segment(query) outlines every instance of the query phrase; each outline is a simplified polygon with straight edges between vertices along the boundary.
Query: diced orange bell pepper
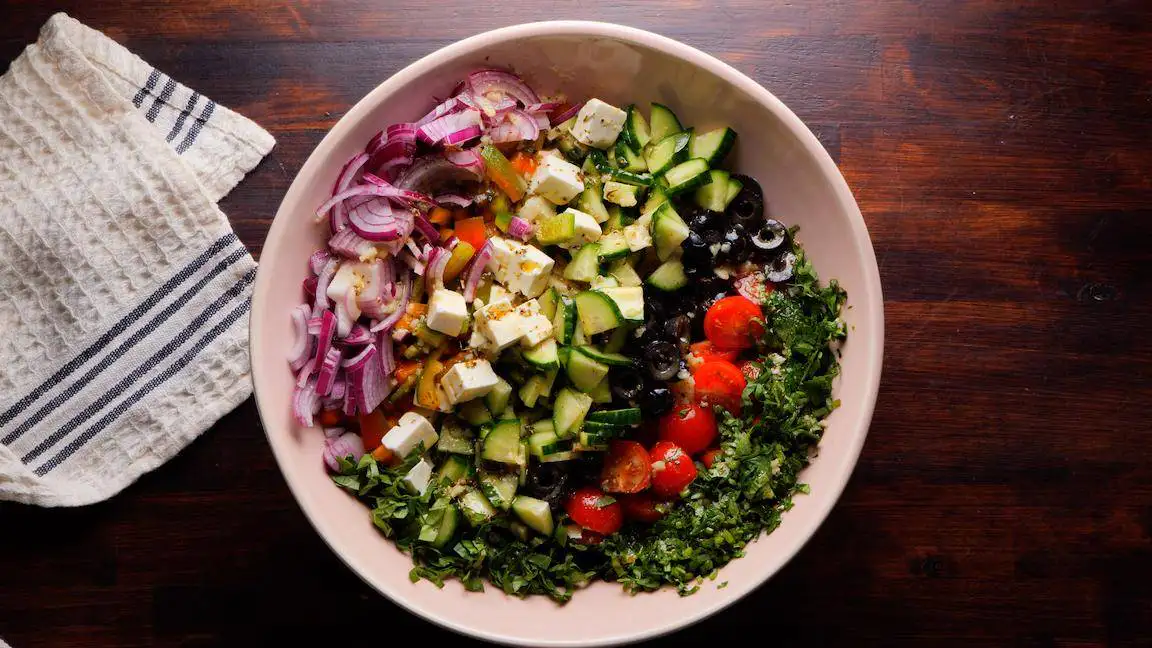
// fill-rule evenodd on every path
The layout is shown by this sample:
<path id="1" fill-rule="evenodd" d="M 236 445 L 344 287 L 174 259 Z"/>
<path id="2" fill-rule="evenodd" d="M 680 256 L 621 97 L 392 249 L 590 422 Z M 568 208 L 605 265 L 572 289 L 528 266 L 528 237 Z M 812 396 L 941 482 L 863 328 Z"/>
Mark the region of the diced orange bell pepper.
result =
<path id="1" fill-rule="evenodd" d="M 511 166 L 522 176 L 528 178 L 534 174 L 537 167 L 537 162 L 535 156 L 522 151 L 516 153 L 510 160 Z"/>
<path id="2" fill-rule="evenodd" d="M 475 250 L 479 250 L 486 242 L 487 236 L 484 219 L 481 217 L 473 217 L 462 220 L 456 222 L 455 235 L 460 241 L 469 243 Z"/>
<path id="3" fill-rule="evenodd" d="M 429 213 L 429 219 L 433 224 L 442 225 L 448 224 L 452 220 L 453 214 L 451 210 L 441 207 L 434 207 Z"/>

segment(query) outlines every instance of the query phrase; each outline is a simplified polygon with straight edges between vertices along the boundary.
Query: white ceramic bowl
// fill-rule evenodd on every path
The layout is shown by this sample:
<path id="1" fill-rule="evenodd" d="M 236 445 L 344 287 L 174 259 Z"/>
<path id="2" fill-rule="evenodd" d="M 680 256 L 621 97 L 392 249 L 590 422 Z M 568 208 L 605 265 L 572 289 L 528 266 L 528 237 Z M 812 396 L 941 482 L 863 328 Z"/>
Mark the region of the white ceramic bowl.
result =
<path id="1" fill-rule="evenodd" d="M 716 612 L 763 584 L 799 550 L 828 514 L 848 480 L 866 437 L 880 379 L 883 339 L 882 299 L 877 265 L 863 219 L 844 179 L 815 137 L 793 113 L 764 88 L 731 67 L 691 47 L 651 33 L 610 24 L 562 21 L 520 25 L 480 34 L 444 48 L 408 66 L 370 92 L 343 117 L 310 156 L 285 196 L 263 249 L 251 318 L 251 348 L 256 397 L 267 436 L 288 484 L 309 520 L 337 555 L 368 583 L 407 609 L 445 627 L 491 641 L 529 646 L 583 646 L 608 645 L 645 639 L 683 627 Z M 703 129 L 729 123 L 740 135 L 727 165 L 760 181 L 774 215 L 801 228 L 799 237 L 823 279 L 837 277 L 850 295 L 844 316 L 851 328 L 835 393 L 843 405 L 831 415 L 818 457 L 803 474 L 812 494 L 799 497 L 776 531 L 748 547 L 747 556 L 725 567 L 716 581 L 686 599 L 669 590 L 630 597 L 614 583 L 596 583 L 562 607 L 541 596 L 520 600 L 491 587 L 483 594 L 466 593 L 456 581 L 439 590 L 428 582 L 409 582 L 410 560 L 374 529 L 366 508 L 330 483 L 321 460 L 321 432 L 298 427 L 291 417 L 292 376 L 285 359 L 292 335 L 288 313 L 300 300 L 309 254 L 324 243 L 327 228 L 310 226 L 312 213 L 328 196 L 340 166 L 386 124 L 416 119 L 473 69 L 492 66 L 512 66 L 540 93 L 561 91 L 574 98 L 595 96 L 617 105 L 655 101 L 668 105 L 687 123 Z"/>

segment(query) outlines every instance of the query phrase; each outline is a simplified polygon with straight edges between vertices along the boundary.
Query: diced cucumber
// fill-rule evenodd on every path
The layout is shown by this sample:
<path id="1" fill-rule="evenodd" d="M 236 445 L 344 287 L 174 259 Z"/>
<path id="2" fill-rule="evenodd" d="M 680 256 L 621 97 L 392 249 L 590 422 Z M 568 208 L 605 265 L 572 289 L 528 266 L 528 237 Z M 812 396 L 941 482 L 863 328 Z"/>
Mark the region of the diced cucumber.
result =
<path id="1" fill-rule="evenodd" d="M 605 201 L 625 207 L 633 207 L 637 205 L 642 191 L 641 187 L 612 180 L 604 184 L 603 189 L 603 197 Z"/>
<path id="2" fill-rule="evenodd" d="M 549 416 L 548 418 L 542 418 L 532 423 L 530 429 L 533 434 L 547 431 L 548 432 L 554 432 L 555 428 L 552 420 Z"/>
<path id="3" fill-rule="evenodd" d="M 591 396 L 566 387 L 560 389 L 554 404 L 553 421 L 557 437 L 566 438 L 574 436 L 579 429 L 592 404 Z"/>
<path id="4" fill-rule="evenodd" d="M 684 287 L 687 283 L 687 279 L 681 261 L 670 259 L 655 269 L 649 276 L 646 281 L 647 284 L 665 292 L 670 292 Z"/>
<path id="5" fill-rule="evenodd" d="M 473 469 L 471 461 L 462 455 L 454 454 L 448 456 L 437 470 L 436 477 L 440 482 L 452 484 L 468 477 Z"/>
<path id="6" fill-rule="evenodd" d="M 609 367 L 605 364 L 600 362 L 583 353 L 575 353 L 570 355 L 566 369 L 567 375 L 573 386 L 583 392 L 588 393 L 609 373 Z M 578 350 L 585 347 L 577 347 Z"/>
<path id="7" fill-rule="evenodd" d="M 457 414 L 464 420 L 474 426 L 480 426 L 492 421 L 493 419 L 485 403 L 481 400 L 476 400 L 468 401 L 457 406 Z"/>
<path id="8" fill-rule="evenodd" d="M 605 232 L 619 231 L 636 220 L 635 211 L 631 209 L 626 209 L 617 204 L 609 203 L 607 207 L 609 215 L 609 220 L 602 226 Z"/>
<path id="9" fill-rule="evenodd" d="M 612 170 L 608 175 L 611 181 L 643 188 L 651 187 L 654 182 L 653 176 L 647 173 L 636 173 L 624 170 Z"/>
<path id="10" fill-rule="evenodd" d="M 711 176 L 708 172 L 709 168 L 707 162 L 702 159 L 693 158 L 679 164 L 664 172 L 663 177 L 667 184 L 666 193 L 670 196 L 674 196 L 684 192 L 698 188 L 711 182 Z"/>
<path id="11" fill-rule="evenodd" d="M 602 275 L 595 278 L 590 284 L 590 289 L 597 290 L 607 287 L 617 287 L 621 284 L 613 277 L 608 275 Z"/>
<path id="12" fill-rule="evenodd" d="M 582 425 L 582 429 L 591 432 L 604 436 L 614 437 L 620 435 L 625 426 L 620 426 L 608 423 L 585 420 Z"/>
<path id="13" fill-rule="evenodd" d="M 540 459 L 544 459 L 552 455 L 571 451 L 573 442 L 569 439 L 561 439 L 551 428 L 533 433 L 528 439 L 527 445 L 531 454 Z"/>
<path id="14" fill-rule="evenodd" d="M 578 346 L 588 344 L 588 337 L 579 321 L 577 321 L 575 332 L 572 338 L 572 344 Z"/>
<path id="15" fill-rule="evenodd" d="M 595 243 L 586 243 L 573 256 L 571 261 L 565 269 L 563 275 L 566 280 L 589 282 L 595 277 L 599 275 L 599 245 Z"/>
<path id="16" fill-rule="evenodd" d="M 568 359 L 571 351 L 570 347 L 565 346 L 561 346 L 558 350 L 558 357 L 560 362 L 561 368 L 566 368 Z"/>
<path id="17" fill-rule="evenodd" d="M 652 246 L 652 235 L 650 230 L 652 218 L 652 215 L 644 215 L 633 223 L 624 227 L 623 232 L 627 243 L 631 252 L 636 252 Z"/>
<path id="18" fill-rule="evenodd" d="M 514 473 L 494 473 L 482 470 L 479 475 L 480 490 L 494 507 L 503 510 L 509 509 L 515 496 L 518 484 L 518 476 Z"/>
<path id="19" fill-rule="evenodd" d="M 614 168 L 610 162 L 608 157 L 601 151 L 592 148 L 588 155 L 588 160 L 597 171 L 602 174 L 609 174 Z"/>
<path id="20" fill-rule="evenodd" d="M 676 212 L 670 203 L 665 203 L 658 207 L 653 217 L 652 236 L 655 243 L 659 260 L 664 261 L 671 257 L 674 252 L 679 249 L 681 244 L 688 236 L 690 231 L 688 227 Z"/>
<path id="21" fill-rule="evenodd" d="M 607 261 L 621 258 L 627 256 L 629 253 L 628 245 L 622 231 L 616 230 L 603 235 L 598 242 L 598 256 L 600 261 Z"/>
<path id="22" fill-rule="evenodd" d="M 607 450 L 608 444 L 612 437 L 600 434 L 586 430 L 582 430 L 579 435 L 579 444 L 581 450 L 592 451 L 600 451 Z"/>
<path id="23" fill-rule="evenodd" d="M 565 452 L 560 452 L 549 455 L 540 460 L 541 463 L 550 463 L 567 461 L 575 459 L 580 455 L 574 451 L 567 451 Z"/>
<path id="24" fill-rule="evenodd" d="M 612 331 L 608 340 L 604 347 L 604 351 L 610 353 L 617 353 L 626 348 L 629 340 L 629 336 L 631 329 L 627 327 L 618 327 Z"/>
<path id="25" fill-rule="evenodd" d="M 570 299 L 563 296 L 557 304 L 556 312 L 552 320 L 554 335 L 555 339 L 561 344 L 570 344 L 575 331 L 576 323 L 576 308 L 574 302 Z"/>
<path id="26" fill-rule="evenodd" d="M 422 518 L 422 523 L 418 538 L 421 542 L 427 542 L 437 548 L 445 546 L 452 538 L 455 533 L 458 523 L 459 513 L 457 507 L 448 498 L 441 498 L 432 505 Z"/>
<path id="27" fill-rule="evenodd" d="M 545 536 L 550 535 L 554 529 L 554 522 L 548 502 L 535 498 L 519 494 L 512 503 L 512 510 L 523 523 L 532 529 Z"/>
<path id="28" fill-rule="evenodd" d="M 557 368 L 559 364 L 557 353 L 557 342 L 553 337 L 545 340 L 533 347 L 523 352 L 523 357 L 526 362 L 536 368 L 542 371 L 546 371 Z"/>
<path id="29" fill-rule="evenodd" d="M 732 202 L 742 189 L 744 185 L 738 179 L 730 177 L 728 182 L 727 193 L 725 200 L 726 206 Z"/>
<path id="30" fill-rule="evenodd" d="M 723 212 L 727 207 L 730 201 L 728 197 L 731 179 L 728 171 L 718 170 L 710 170 L 711 181 L 707 184 L 696 189 L 694 195 L 694 200 L 697 205 L 705 209 L 716 212 Z"/>
<path id="31" fill-rule="evenodd" d="M 557 140 L 557 147 L 569 161 L 578 164 L 582 162 L 592 149 L 580 142 L 566 130 Z"/>
<path id="32" fill-rule="evenodd" d="M 521 424 L 518 419 L 497 421 L 488 434 L 483 439 L 481 445 L 481 459 L 504 464 L 519 465 L 521 458 L 520 442 Z"/>
<path id="33" fill-rule="evenodd" d="M 611 298 L 616 305 L 621 316 L 626 320 L 640 322 L 644 321 L 644 300 L 642 287 L 627 287 L 606 288 L 599 291 Z"/>
<path id="34" fill-rule="evenodd" d="M 537 242 L 543 245 L 557 245 L 571 240 L 575 235 L 575 218 L 572 212 L 567 211 L 544 217 L 538 222 L 535 234 Z"/>
<path id="35" fill-rule="evenodd" d="M 462 425 L 456 419 L 449 417 L 441 426 L 438 439 L 435 446 L 441 452 L 465 455 L 473 455 L 475 438 L 473 432 Z"/>
<path id="36" fill-rule="evenodd" d="M 651 105 L 649 121 L 650 127 L 650 140 L 658 142 L 671 134 L 676 133 L 684 130 L 675 114 L 668 107 L 658 103 L 653 102 Z"/>
<path id="37" fill-rule="evenodd" d="M 608 220 L 609 215 L 605 206 L 601 198 L 601 190 L 598 185 L 588 184 L 575 201 L 575 208 L 593 217 L 598 223 L 602 223 Z"/>
<path id="38" fill-rule="evenodd" d="M 683 132 L 675 132 L 660 140 L 656 140 L 654 144 L 650 144 L 643 152 L 647 170 L 653 174 L 663 173 L 688 158 L 688 150 L 692 132 L 687 131 Z"/>
<path id="39" fill-rule="evenodd" d="M 557 305 L 561 297 L 555 287 L 549 287 L 537 300 L 542 314 L 550 320 L 554 317 Z"/>
<path id="40" fill-rule="evenodd" d="M 486 522 L 496 515 L 496 510 L 482 493 L 474 489 L 468 489 L 461 497 L 460 501 L 461 511 L 470 524 L 474 526 L 478 526 Z"/>
<path id="41" fill-rule="evenodd" d="M 586 418 L 586 422 L 603 423 L 618 426 L 626 426 L 642 423 L 642 413 L 640 409 L 636 408 L 623 408 L 625 409 L 607 410 L 601 410 L 589 414 Z"/>
<path id="42" fill-rule="evenodd" d="M 606 293 L 599 291 L 585 291 L 575 296 L 575 302 L 578 315 L 583 332 L 588 335 L 594 335 L 624 324 L 625 319 L 616 303 Z"/>
<path id="43" fill-rule="evenodd" d="M 650 131 L 648 122 L 637 107 L 632 105 L 627 108 L 627 114 L 624 128 L 621 134 L 621 138 L 631 147 L 633 151 L 639 151 L 650 142 Z"/>
<path id="44" fill-rule="evenodd" d="M 619 259 L 610 265 L 608 271 L 618 282 L 621 286 L 638 286 L 642 285 L 642 280 L 629 262 L 625 259 Z"/>
<path id="45" fill-rule="evenodd" d="M 600 404 L 610 403 L 612 399 L 610 380 L 610 376 L 606 376 L 598 383 L 593 387 L 589 394 L 592 399 L 593 403 Z"/>
<path id="46" fill-rule="evenodd" d="M 624 355 L 617 353 L 603 351 L 591 346 L 584 346 L 576 347 L 576 351 L 596 361 L 609 366 L 626 367 L 632 367 L 634 363 L 632 359 Z"/>
<path id="47" fill-rule="evenodd" d="M 535 380 L 540 376 L 534 375 L 519 388 L 518 395 L 525 406 L 531 408 L 535 406 L 541 394 L 541 385 Z"/>
<path id="48" fill-rule="evenodd" d="M 641 149 L 633 149 L 629 144 L 625 142 L 624 138 L 619 138 L 614 147 L 614 154 L 616 163 L 618 168 L 628 171 L 637 172 L 644 172 L 648 170 L 647 166 L 643 157 L 637 151 Z"/>
<path id="49" fill-rule="evenodd" d="M 736 140 L 736 132 L 726 126 L 698 135 L 693 133 L 688 149 L 690 158 L 697 158 L 704 159 L 712 167 L 719 166 L 733 146 Z"/>
<path id="50" fill-rule="evenodd" d="M 507 408 L 512 392 L 512 386 L 505 380 L 500 377 L 495 387 L 484 397 L 484 401 L 489 411 L 494 418 L 500 418 Z"/>
<path id="51" fill-rule="evenodd" d="M 660 205 L 668 201 L 667 195 L 662 188 L 654 187 L 650 192 L 644 204 L 641 209 L 641 216 L 652 215 Z"/>

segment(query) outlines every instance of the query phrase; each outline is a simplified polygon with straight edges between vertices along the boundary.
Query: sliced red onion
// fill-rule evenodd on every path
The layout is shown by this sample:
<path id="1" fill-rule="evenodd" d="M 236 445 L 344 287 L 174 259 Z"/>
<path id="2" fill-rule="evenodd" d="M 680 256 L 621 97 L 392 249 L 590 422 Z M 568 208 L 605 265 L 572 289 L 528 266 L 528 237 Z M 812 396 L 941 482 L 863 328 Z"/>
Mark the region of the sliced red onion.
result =
<path id="1" fill-rule="evenodd" d="M 317 318 L 319 321 L 316 334 L 317 342 L 317 347 L 315 357 L 318 359 L 324 359 L 331 350 L 337 327 L 337 316 L 332 312 L 325 309 Z"/>
<path id="2" fill-rule="evenodd" d="M 330 471 L 339 473 L 340 465 L 338 459 L 350 459 L 352 463 L 357 463 L 366 452 L 361 437 L 357 434 L 349 432 L 336 438 L 326 439 L 322 455 L 324 462 Z"/>
<path id="3" fill-rule="evenodd" d="M 386 144 L 387 138 L 385 131 L 382 130 L 376 133 L 369 141 L 364 150 L 364 153 L 371 155 L 373 154 Z"/>
<path id="4" fill-rule="evenodd" d="M 376 337 L 376 341 L 380 362 L 380 367 L 382 374 L 386 377 L 391 377 L 395 370 L 396 365 L 395 360 L 393 338 L 385 331 L 380 331 Z"/>
<path id="5" fill-rule="evenodd" d="M 416 127 L 420 127 L 444 116 L 457 113 L 467 108 L 468 104 L 463 101 L 459 97 L 453 96 L 438 105 L 414 124 Z"/>
<path id="6" fill-rule="evenodd" d="M 492 247 L 490 239 L 482 247 L 472 260 L 471 265 L 465 279 L 465 286 L 464 297 L 467 303 L 473 301 L 481 278 L 492 255 Z"/>
<path id="7" fill-rule="evenodd" d="M 366 239 L 357 233 L 350 227 L 346 227 L 330 238 L 328 243 L 331 250 L 340 256 L 351 259 L 358 259 L 363 258 L 371 254 L 374 248 L 372 242 Z M 318 297 L 322 291 L 317 293 Z"/>
<path id="8" fill-rule="evenodd" d="M 417 139 L 429 145 L 443 144 L 448 145 L 459 145 L 480 135 L 482 131 L 483 124 L 480 111 L 472 108 L 466 108 L 460 111 L 444 115 L 421 125 L 417 132 Z"/>
<path id="9" fill-rule="evenodd" d="M 309 380 L 303 387 L 299 386 L 294 387 L 293 402 L 293 412 L 296 419 L 302 426 L 309 427 L 314 426 L 314 417 L 320 410 L 320 399 L 315 390 L 315 380 Z"/>
<path id="10" fill-rule="evenodd" d="M 327 250 L 321 249 L 313 253 L 309 260 L 309 267 L 314 275 L 319 275 L 320 273 L 331 257 L 330 253 Z"/>
<path id="11" fill-rule="evenodd" d="M 329 285 L 337 270 L 339 262 L 336 258 L 331 258 L 319 274 L 315 294 L 315 300 L 312 314 L 316 316 L 331 306 L 327 296 L 327 290 Z M 330 244 L 342 235 L 343 232 L 339 233 L 330 240 Z M 333 249 L 339 251 L 333 244 Z"/>
<path id="12" fill-rule="evenodd" d="M 541 103 L 537 103 L 526 105 L 524 108 L 525 112 L 532 114 L 543 113 L 549 113 L 560 107 L 563 103 L 559 102 L 543 102 Z"/>
<path id="13" fill-rule="evenodd" d="M 472 204 L 473 198 L 462 196 L 458 194 L 448 193 L 438 195 L 434 197 L 435 202 L 441 206 L 446 205 L 463 208 L 467 207 Z"/>
<path id="14" fill-rule="evenodd" d="M 484 162 L 478 147 L 457 151 L 449 151 L 445 152 L 445 158 L 454 165 L 465 169 L 474 174 L 478 178 L 483 175 L 485 168 Z"/>
<path id="15" fill-rule="evenodd" d="M 429 242 L 434 244 L 439 242 L 440 236 L 438 229 L 421 214 L 415 214 L 414 219 L 415 229 L 419 231 Z"/>
<path id="16" fill-rule="evenodd" d="M 307 383 L 316 369 L 317 361 L 317 357 L 310 357 L 299 371 L 297 375 L 297 381 L 296 383 L 298 387 L 304 387 Z"/>
<path id="17" fill-rule="evenodd" d="M 371 173 L 366 172 L 363 177 L 364 182 L 384 188 L 390 195 L 386 197 L 397 199 L 406 204 L 416 208 L 429 208 L 433 205 L 433 201 L 430 197 L 419 192 L 409 190 L 394 186 L 385 180 Z"/>
<path id="18" fill-rule="evenodd" d="M 558 125 L 563 123 L 576 116 L 585 104 L 587 102 L 580 102 L 570 106 L 559 114 L 553 117 L 552 121 Z"/>
<path id="19" fill-rule="evenodd" d="M 318 374 L 315 388 L 318 395 L 323 396 L 328 396 L 331 392 L 334 383 L 338 374 L 341 365 L 342 353 L 340 349 L 334 347 L 329 349 L 322 362 Z"/>
<path id="20" fill-rule="evenodd" d="M 341 436 L 346 433 L 345 429 L 341 427 L 330 427 L 328 428 L 323 428 L 324 437 L 327 439 L 337 438 Z"/>
<path id="21" fill-rule="evenodd" d="M 419 158 L 399 176 L 396 182 L 396 186 L 428 195 L 434 195 L 448 191 L 452 191 L 463 184 L 474 184 L 480 180 L 483 169 L 482 164 L 478 170 L 474 164 L 465 165 L 451 161 L 446 157 L 432 154 Z M 453 154 L 453 158 L 459 157 Z"/>
<path id="22" fill-rule="evenodd" d="M 378 260 L 372 265 L 368 280 L 359 295 L 358 303 L 363 314 L 375 319 L 380 319 L 390 312 L 386 310 L 387 304 L 395 299 L 395 290 L 394 267 L 392 258 Z"/>
<path id="23" fill-rule="evenodd" d="M 525 140 L 535 140 L 539 135 L 540 129 L 534 117 L 521 110 L 511 110 L 504 115 L 504 120 L 498 125 L 488 131 L 487 135 L 494 143 L 507 143 Z"/>
<path id="24" fill-rule="evenodd" d="M 539 130 L 544 131 L 548 130 L 551 126 L 550 120 L 546 114 L 542 113 L 530 113 L 531 116 L 535 121 Z"/>
<path id="25" fill-rule="evenodd" d="M 429 294 L 436 290 L 444 287 L 444 271 L 452 253 L 444 248 L 434 248 L 427 263 L 425 275 L 426 288 Z"/>
<path id="26" fill-rule="evenodd" d="M 392 178 L 399 169 L 412 163 L 416 150 L 416 140 L 417 124 L 399 123 L 387 127 L 385 142 L 373 152 L 372 157 L 367 166 L 377 174 Z"/>
<path id="27" fill-rule="evenodd" d="M 317 276 L 309 276 L 303 281 L 302 286 L 305 297 L 305 301 L 310 302 L 314 300 L 319 280 Z"/>
<path id="28" fill-rule="evenodd" d="M 358 196 L 373 196 L 398 199 L 406 201 L 416 201 L 427 204 L 431 203 L 431 199 L 411 191 L 402 191 L 383 180 L 369 173 L 365 179 L 368 183 L 353 186 L 338 193 L 326 201 L 317 211 L 318 216 L 328 212 L 333 206 Z"/>
<path id="29" fill-rule="evenodd" d="M 489 128 L 499 123 L 504 115 L 511 110 L 516 109 L 518 105 L 516 101 L 510 97 L 504 97 L 493 104 L 485 100 L 478 102 L 483 113 L 482 118 L 485 127 Z"/>
<path id="30" fill-rule="evenodd" d="M 378 351 L 374 344 L 369 344 L 356 356 L 341 363 L 345 370 L 351 394 L 357 410 L 362 413 L 369 413 L 376 409 L 390 391 L 390 383 L 383 375 L 380 369 L 380 363 L 377 357 Z"/>
<path id="31" fill-rule="evenodd" d="M 342 343 L 346 346 L 361 346 L 369 344 L 373 339 L 367 327 L 357 323 L 352 326 L 348 335 L 342 339 Z"/>
<path id="32" fill-rule="evenodd" d="M 489 69 L 472 72 L 467 79 L 469 89 L 473 97 L 486 99 L 490 102 L 495 103 L 505 96 L 511 97 L 523 105 L 535 104 L 540 102 L 538 95 L 518 76 L 506 70 Z"/>
<path id="33" fill-rule="evenodd" d="M 409 252 L 405 251 L 400 257 L 401 261 L 408 265 L 411 270 L 418 276 L 423 276 L 425 272 L 425 263 L 417 259 Z"/>
<path id="34" fill-rule="evenodd" d="M 397 322 L 402 318 L 406 311 L 412 291 L 412 277 L 405 271 L 398 285 L 397 292 L 397 296 L 395 302 L 395 310 L 388 316 L 370 329 L 373 332 L 389 332 Z"/>
<path id="35" fill-rule="evenodd" d="M 522 241 L 528 241 L 532 236 L 534 232 L 534 227 L 532 223 L 518 216 L 513 216 L 510 220 L 508 226 L 508 233 L 512 236 Z"/>
<path id="36" fill-rule="evenodd" d="M 311 312 L 307 305 L 302 304 L 293 309 L 291 316 L 295 337 L 294 345 L 289 354 L 288 360 L 293 371 L 300 371 L 311 358 L 312 346 L 312 336 L 308 335 L 307 324 Z"/>
<path id="37" fill-rule="evenodd" d="M 348 216 L 349 227 L 365 239 L 372 241 L 386 241 L 399 239 L 401 235 L 398 222 L 393 213 L 392 205 L 388 200 L 381 198 L 370 198 L 366 200 L 348 201 L 352 206 Z"/>
<path id="38" fill-rule="evenodd" d="M 335 378 L 329 395 L 323 398 L 322 403 L 324 409 L 342 409 L 346 390 L 346 380 L 342 371 L 338 371 Z"/>
<path id="39" fill-rule="evenodd" d="M 333 195 L 339 195 L 350 187 L 359 171 L 363 168 L 369 158 L 368 154 L 363 153 L 355 156 L 346 163 L 337 178 L 333 191 Z M 328 213 L 331 232 L 335 233 L 343 229 L 347 224 L 345 208 L 339 201 L 326 208 L 318 211 L 317 218 L 322 218 L 324 213 Z"/>

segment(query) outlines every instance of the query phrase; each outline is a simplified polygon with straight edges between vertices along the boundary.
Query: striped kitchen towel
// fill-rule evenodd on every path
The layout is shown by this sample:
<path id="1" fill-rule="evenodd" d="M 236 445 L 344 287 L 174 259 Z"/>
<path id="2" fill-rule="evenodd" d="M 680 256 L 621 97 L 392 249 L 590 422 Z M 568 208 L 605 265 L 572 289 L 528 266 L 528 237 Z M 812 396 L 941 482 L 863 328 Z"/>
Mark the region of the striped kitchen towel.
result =
<path id="1" fill-rule="evenodd" d="M 273 137 L 252 122 L 171 79 L 102 34 L 58 13 L 42 29 L 39 41 L 27 48 L 0 79 L 0 499 L 50 506 L 74 506 L 104 500 L 170 458 L 251 394 L 246 323 L 256 265 L 216 204 L 273 148 Z"/>

